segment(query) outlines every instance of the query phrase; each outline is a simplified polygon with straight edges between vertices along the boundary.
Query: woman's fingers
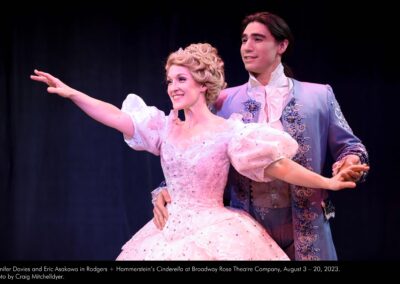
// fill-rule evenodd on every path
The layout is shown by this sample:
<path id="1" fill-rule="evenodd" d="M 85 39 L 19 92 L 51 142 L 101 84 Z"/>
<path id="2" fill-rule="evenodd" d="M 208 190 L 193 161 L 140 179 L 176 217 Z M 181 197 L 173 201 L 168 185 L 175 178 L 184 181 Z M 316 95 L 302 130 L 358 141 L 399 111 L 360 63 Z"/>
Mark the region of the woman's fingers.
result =
<path id="1" fill-rule="evenodd" d="M 356 187 L 356 183 L 355 182 L 347 181 L 345 183 L 344 181 L 342 185 L 344 185 L 340 187 L 343 187 L 340 189 L 349 188 L 354 188 Z"/>
<path id="2" fill-rule="evenodd" d="M 57 83 L 60 82 L 57 78 L 48 73 L 40 71 L 36 69 L 35 68 L 34 73 L 37 75 L 31 75 L 31 79 L 42 82 L 47 84 L 51 87 L 57 87 Z"/>
<path id="3" fill-rule="evenodd" d="M 30 75 L 30 78 L 33 80 L 45 83 L 47 84 L 48 82 L 46 78 L 42 76 Z"/>

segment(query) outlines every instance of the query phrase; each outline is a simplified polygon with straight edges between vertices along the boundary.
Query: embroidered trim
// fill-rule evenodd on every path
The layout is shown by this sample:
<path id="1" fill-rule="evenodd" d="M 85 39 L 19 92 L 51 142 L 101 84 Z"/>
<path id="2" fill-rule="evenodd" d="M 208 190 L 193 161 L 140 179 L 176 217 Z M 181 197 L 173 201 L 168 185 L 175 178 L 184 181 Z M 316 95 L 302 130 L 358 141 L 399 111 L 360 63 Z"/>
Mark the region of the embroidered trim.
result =
<path id="1" fill-rule="evenodd" d="M 261 219 L 261 220 L 265 220 L 265 216 L 270 212 L 269 208 L 254 206 L 253 207 L 256 212 L 257 212 Z"/>
<path id="2" fill-rule="evenodd" d="M 261 108 L 261 103 L 251 98 L 244 102 L 243 101 L 244 109 L 244 110 L 242 114 L 243 115 L 242 119 L 244 123 L 246 123 L 253 122 L 255 118 L 259 112 Z"/>
<path id="3" fill-rule="evenodd" d="M 343 128 L 347 130 L 351 133 L 353 133 L 352 130 L 349 125 L 345 118 L 337 101 L 335 97 L 333 96 L 332 95 L 332 99 L 330 102 L 334 111 L 335 114 L 340 124 Z"/>
<path id="4" fill-rule="evenodd" d="M 319 248 L 315 247 L 318 236 L 316 229 L 312 222 L 318 218 L 318 214 L 311 210 L 310 197 L 314 194 L 315 190 L 308 188 L 297 186 L 293 186 L 292 189 L 293 207 L 295 218 L 293 218 L 293 222 L 295 235 L 295 241 L 296 259 L 303 260 L 319 260 Z M 305 167 L 311 170 L 311 159 L 307 158 L 306 153 L 310 151 L 311 147 L 307 142 L 309 138 L 304 136 L 306 126 L 301 115 L 299 110 L 301 105 L 297 104 L 295 99 L 292 99 L 285 108 L 282 115 L 282 120 L 284 128 L 299 144 L 299 149 L 293 160 Z"/>

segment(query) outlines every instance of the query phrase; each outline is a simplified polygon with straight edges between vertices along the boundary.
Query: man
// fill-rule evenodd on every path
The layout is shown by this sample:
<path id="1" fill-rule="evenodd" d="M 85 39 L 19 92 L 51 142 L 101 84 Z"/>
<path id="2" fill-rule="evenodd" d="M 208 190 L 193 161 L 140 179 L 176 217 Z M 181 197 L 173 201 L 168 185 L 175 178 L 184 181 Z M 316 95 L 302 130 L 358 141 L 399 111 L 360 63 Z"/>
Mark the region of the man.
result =
<path id="1" fill-rule="evenodd" d="M 240 113 L 244 122 L 254 122 L 267 123 L 272 127 L 286 131 L 299 143 L 299 150 L 293 160 L 318 173 L 322 171 L 328 149 L 335 161 L 332 170 L 334 175 L 352 164 L 368 163 L 368 154 L 361 142 L 353 133 L 343 115 L 330 86 L 326 85 L 301 82 L 286 76 L 282 61 L 282 57 L 289 47 L 293 37 L 289 28 L 285 21 L 276 15 L 265 11 L 247 16 L 242 23 L 242 37 L 241 54 L 244 65 L 250 76 L 249 81 L 243 85 L 225 89 L 216 105 L 219 115 L 227 119 L 233 113 Z M 327 191 L 294 186 L 280 181 L 265 183 L 258 183 L 241 176 L 232 167 L 228 184 L 231 206 L 248 212 L 263 225 L 272 237 L 293 260 L 336 260 L 337 258 L 328 219 L 334 216 L 334 208 L 329 200 Z M 164 225 L 168 215 L 164 204 L 170 200 L 167 190 L 156 190 L 152 199 L 155 203 L 154 214 L 154 222 L 160 229 Z M 345 179 L 357 181 L 364 179 L 365 175 L 353 172 Z"/>

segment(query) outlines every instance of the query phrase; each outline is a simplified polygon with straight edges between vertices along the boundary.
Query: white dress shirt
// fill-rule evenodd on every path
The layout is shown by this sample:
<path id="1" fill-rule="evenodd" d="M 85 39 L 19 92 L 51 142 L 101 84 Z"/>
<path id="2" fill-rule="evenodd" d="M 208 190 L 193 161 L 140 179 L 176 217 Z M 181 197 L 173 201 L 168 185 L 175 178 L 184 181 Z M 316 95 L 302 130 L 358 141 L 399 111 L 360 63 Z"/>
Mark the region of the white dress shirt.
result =
<path id="1" fill-rule="evenodd" d="M 283 126 L 280 120 L 284 108 L 289 99 L 289 93 L 293 86 L 292 82 L 284 73 L 284 68 L 281 62 L 272 73 L 269 83 L 267 85 L 263 86 L 254 76 L 250 75 L 248 89 L 247 93 L 249 97 L 261 103 L 258 119 L 258 123 L 268 123 L 272 127 L 278 129 L 283 130 Z"/>

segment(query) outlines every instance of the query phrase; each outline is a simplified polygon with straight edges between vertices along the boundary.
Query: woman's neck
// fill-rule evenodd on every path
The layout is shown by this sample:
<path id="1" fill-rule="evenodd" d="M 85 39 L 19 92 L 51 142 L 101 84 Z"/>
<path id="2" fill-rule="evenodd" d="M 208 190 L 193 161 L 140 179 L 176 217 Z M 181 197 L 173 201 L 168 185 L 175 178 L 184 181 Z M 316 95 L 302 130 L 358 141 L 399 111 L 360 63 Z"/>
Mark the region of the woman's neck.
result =
<path id="1" fill-rule="evenodd" d="M 185 123 L 186 124 L 188 128 L 193 128 L 199 124 L 203 124 L 212 119 L 214 115 L 211 112 L 206 105 L 203 106 L 193 107 L 186 109 L 184 109 Z"/>

